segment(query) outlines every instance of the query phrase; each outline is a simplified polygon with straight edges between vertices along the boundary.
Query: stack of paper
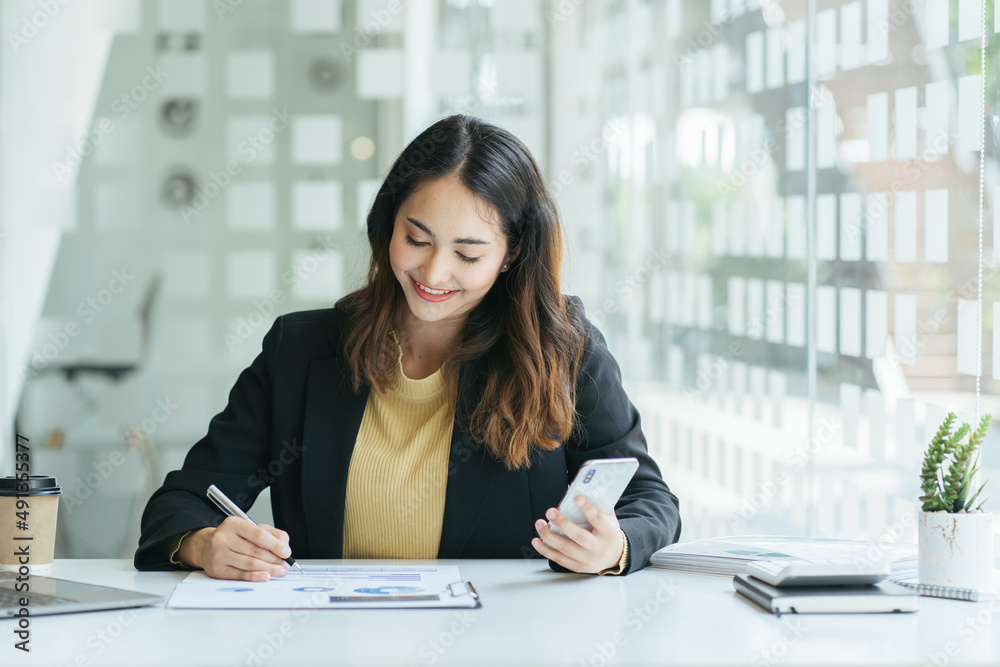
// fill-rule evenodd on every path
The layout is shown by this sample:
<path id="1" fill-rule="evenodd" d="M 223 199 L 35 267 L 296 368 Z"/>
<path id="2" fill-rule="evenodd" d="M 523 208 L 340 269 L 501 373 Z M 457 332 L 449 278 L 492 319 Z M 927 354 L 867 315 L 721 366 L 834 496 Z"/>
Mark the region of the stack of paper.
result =
<path id="1" fill-rule="evenodd" d="M 882 543 L 846 540 L 779 536 L 734 536 L 716 538 L 673 544 L 654 553 L 650 561 L 650 566 L 662 569 L 700 574 L 731 575 L 745 572 L 748 562 L 756 560 L 776 561 L 789 560 L 803 560 L 815 563 L 869 563 L 882 560 L 892 562 L 892 579 L 916 576 L 918 560 L 918 549 L 915 543 Z"/>

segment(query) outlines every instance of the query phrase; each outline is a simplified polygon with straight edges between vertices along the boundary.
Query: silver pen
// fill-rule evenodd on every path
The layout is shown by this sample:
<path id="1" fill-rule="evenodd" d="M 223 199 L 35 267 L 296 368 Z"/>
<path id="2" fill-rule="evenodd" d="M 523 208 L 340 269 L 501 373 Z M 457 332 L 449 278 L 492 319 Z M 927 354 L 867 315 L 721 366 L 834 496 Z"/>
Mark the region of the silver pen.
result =
<path id="1" fill-rule="evenodd" d="M 254 525 L 258 525 L 238 506 L 234 503 L 216 486 L 213 484 L 208 488 L 207 495 L 209 498 L 221 511 L 227 515 L 241 518 L 248 521 Z M 290 555 L 288 558 L 283 559 L 287 564 L 296 568 L 304 574 L 302 569 Z"/>

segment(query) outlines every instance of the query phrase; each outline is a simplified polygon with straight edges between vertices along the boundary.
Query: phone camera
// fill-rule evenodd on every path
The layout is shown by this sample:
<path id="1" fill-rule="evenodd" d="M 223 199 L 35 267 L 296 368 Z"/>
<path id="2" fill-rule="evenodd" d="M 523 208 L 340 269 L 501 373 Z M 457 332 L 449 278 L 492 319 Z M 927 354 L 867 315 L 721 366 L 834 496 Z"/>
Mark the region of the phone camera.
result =
<path id="1" fill-rule="evenodd" d="M 589 483 L 595 474 L 595 470 L 591 469 L 585 477 L 583 481 L 584 484 Z"/>

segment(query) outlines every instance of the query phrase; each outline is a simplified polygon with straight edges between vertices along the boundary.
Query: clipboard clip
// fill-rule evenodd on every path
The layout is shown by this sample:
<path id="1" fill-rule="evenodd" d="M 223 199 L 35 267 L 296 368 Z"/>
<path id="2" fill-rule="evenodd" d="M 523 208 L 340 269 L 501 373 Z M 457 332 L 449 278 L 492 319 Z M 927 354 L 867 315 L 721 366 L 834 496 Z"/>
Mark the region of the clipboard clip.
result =
<path id="1" fill-rule="evenodd" d="M 459 581 L 448 584 L 447 589 L 449 594 L 453 597 L 458 597 L 462 595 L 470 595 L 474 600 L 479 600 L 479 596 L 471 582 L 465 581 Z"/>

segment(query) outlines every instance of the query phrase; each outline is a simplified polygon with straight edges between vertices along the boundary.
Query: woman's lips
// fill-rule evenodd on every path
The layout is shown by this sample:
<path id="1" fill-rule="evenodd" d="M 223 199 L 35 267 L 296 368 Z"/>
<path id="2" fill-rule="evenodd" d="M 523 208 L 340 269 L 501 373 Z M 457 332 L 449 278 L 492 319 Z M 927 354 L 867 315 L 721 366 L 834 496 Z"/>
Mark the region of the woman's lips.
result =
<path id="1" fill-rule="evenodd" d="M 415 292 L 422 298 L 427 301 L 434 302 L 439 302 L 447 300 L 456 294 L 458 290 L 449 291 L 443 294 L 432 294 L 422 289 L 421 284 L 411 277 L 411 279 Z"/>

